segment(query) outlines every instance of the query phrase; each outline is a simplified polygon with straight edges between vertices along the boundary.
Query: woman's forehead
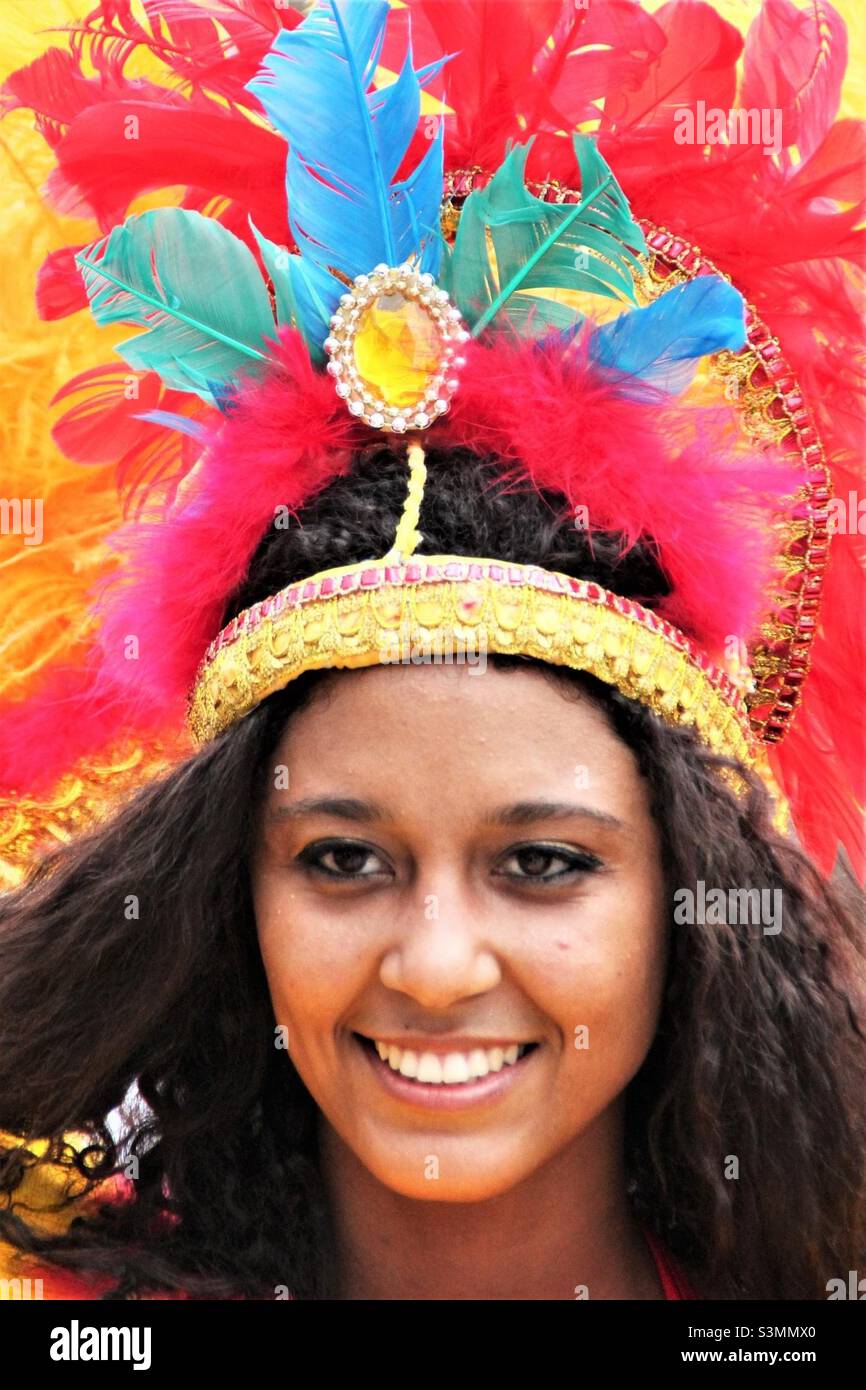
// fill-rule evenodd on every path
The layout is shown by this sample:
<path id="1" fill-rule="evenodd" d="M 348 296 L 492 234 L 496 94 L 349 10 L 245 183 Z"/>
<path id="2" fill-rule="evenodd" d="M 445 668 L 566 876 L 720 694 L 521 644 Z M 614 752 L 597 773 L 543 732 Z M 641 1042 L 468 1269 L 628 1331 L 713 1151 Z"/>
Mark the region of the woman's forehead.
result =
<path id="1" fill-rule="evenodd" d="M 393 810 L 434 798 L 450 807 L 485 809 L 538 800 L 581 803 L 612 816 L 632 816 L 644 806 L 644 788 L 633 753 L 616 734 L 601 707 L 579 689 L 555 683 L 534 667 L 501 670 L 490 663 L 483 672 L 456 666 L 402 666 L 336 673 L 287 724 L 276 750 L 275 761 L 286 768 L 288 786 L 280 791 L 277 780 L 271 800 L 339 793 L 381 803 Z"/>

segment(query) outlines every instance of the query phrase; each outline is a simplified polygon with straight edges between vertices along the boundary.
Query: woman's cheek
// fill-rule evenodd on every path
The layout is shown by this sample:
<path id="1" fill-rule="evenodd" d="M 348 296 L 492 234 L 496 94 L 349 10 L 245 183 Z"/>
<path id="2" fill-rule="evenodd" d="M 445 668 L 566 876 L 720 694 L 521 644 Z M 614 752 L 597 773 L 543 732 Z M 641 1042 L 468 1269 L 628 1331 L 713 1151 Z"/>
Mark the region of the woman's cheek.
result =
<path id="1" fill-rule="evenodd" d="M 575 911 L 570 922 L 559 922 L 556 928 L 534 934 L 535 950 L 527 961 L 523 987 L 557 1026 L 566 1054 L 583 1067 L 590 1056 L 614 1062 L 618 1056 L 626 1066 L 635 1055 L 643 1056 L 651 1043 L 657 1023 L 665 965 L 665 940 L 662 925 L 655 916 L 647 916 L 647 901 L 631 904 L 627 896 L 614 890 Z"/>
<path id="2" fill-rule="evenodd" d="M 265 874 L 255 883 L 254 896 L 259 944 L 274 1007 L 297 1013 L 299 1007 L 310 1019 L 335 1018 L 361 988 L 367 964 L 364 951 L 365 931 L 359 913 L 353 921 L 347 920 L 346 913 L 330 913 L 320 903 L 311 903 L 308 893 L 288 891 L 281 876 Z"/>

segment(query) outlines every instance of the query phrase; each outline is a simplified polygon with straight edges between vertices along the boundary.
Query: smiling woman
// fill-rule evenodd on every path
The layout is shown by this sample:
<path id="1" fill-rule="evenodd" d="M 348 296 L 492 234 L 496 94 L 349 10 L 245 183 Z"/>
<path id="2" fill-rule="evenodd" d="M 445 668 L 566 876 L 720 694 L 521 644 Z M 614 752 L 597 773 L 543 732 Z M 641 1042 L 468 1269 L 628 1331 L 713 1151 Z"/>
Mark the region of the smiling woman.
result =
<path id="1" fill-rule="evenodd" d="M 482 676 L 458 664 L 305 672 L 91 834 L 45 861 L 29 885 L 3 902 L 0 938 L 0 1125 L 17 1134 L 55 1136 L 54 1154 L 82 1176 L 59 1230 L 29 1225 L 26 1202 L 0 1216 L 3 1235 L 53 1287 L 88 1293 L 360 1299 L 649 1299 L 690 1296 L 820 1298 L 834 1269 L 853 1267 L 863 1225 L 859 1196 L 863 1043 L 855 1022 L 857 939 L 852 920 L 799 850 L 773 829 L 768 791 L 747 769 L 748 796 L 718 775 L 722 760 L 696 737 L 587 673 L 491 652 Z M 622 559 L 611 541 L 577 532 L 553 495 L 491 488 L 496 460 L 431 448 L 420 520 L 429 552 L 490 553 L 582 577 L 648 602 L 666 585 L 644 548 Z M 406 475 L 400 446 L 375 446 L 260 546 L 225 618 L 306 573 L 384 550 L 400 515 Z M 784 931 L 770 938 L 747 925 L 674 924 L 675 886 L 700 880 L 778 887 L 785 897 Z M 136 1079 L 145 1104 L 119 1145 L 103 1120 Z M 17 1148 L 5 1160 L 8 1191 L 43 1151 Z M 69 1130 L 89 1134 L 90 1148 L 59 1147 Z M 124 920 L 128 893 L 139 895 L 140 921 Z"/>
<path id="2" fill-rule="evenodd" d="M 598 1297 L 658 1297 L 650 1256 L 628 1211 L 622 1167 L 624 1092 L 649 1050 L 657 1023 L 668 948 L 658 835 L 637 763 L 597 705 L 531 669 L 503 671 L 492 665 L 481 682 L 463 668 L 375 670 L 335 676 L 289 725 L 274 755 L 288 770 L 289 791 L 270 791 L 253 871 L 253 901 L 274 1014 L 287 1027 L 291 1059 L 323 1112 L 325 1155 L 342 1249 L 344 1297 L 557 1298 L 584 1284 Z M 519 1243 L 526 1273 L 515 1284 L 514 1250 Z M 585 768 L 587 790 L 573 794 L 576 768 Z M 578 1178 L 591 1203 L 573 1200 Z"/>

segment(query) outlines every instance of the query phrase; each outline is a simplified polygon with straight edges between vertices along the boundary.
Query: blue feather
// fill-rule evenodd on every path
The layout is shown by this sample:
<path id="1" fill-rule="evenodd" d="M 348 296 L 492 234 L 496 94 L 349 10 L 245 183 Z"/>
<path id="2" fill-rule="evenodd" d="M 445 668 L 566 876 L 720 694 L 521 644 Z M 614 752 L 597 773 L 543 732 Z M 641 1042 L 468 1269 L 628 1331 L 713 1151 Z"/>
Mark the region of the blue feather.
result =
<path id="1" fill-rule="evenodd" d="M 249 85 L 274 126 L 288 139 L 287 188 L 291 232 L 302 255 L 290 260 L 283 276 L 289 311 L 311 347 L 319 350 L 328 330 L 327 320 L 346 288 L 335 271 L 349 280 L 381 263 L 395 265 L 416 256 L 420 268 L 437 276 L 441 253 L 439 214 L 443 177 L 443 123 L 412 174 L 398 183 L 393 182 L 419 124 L 421 84 L 438 74 L 448 56 L 415 71 L 410 46 L 398 79 L 385 89 L 368 92 L 384 39 L 389 3 L 385 0 L 321 0 L 295 30 L 282 30 L 263 60 L 262 70 Z"/>
<path id="2" fill-rule="evenodd" d="M 265 267 L 274 287 L 278 324 L 292 324 L 306 339 L 311 361 L 320 366 L 327 360 L 322 345 L 329 332 L 329 320 L 336 301 L 331 299 L 332 276 L 315 264 L 307 263 L 298 253 L 290 253 L 287 247 L 277 245 L 260 233 L 250 218 L 249 224 L 258 244 Z M 341 294 L 345 288 L 337 283 L 337 291 Z"/>
<path id="3" fill-rule="evenodd" d="M 664 293 L 649 306 L 627 312 L 596 330 L 591 341 L 590 356 L 599 365 L 615 368 L 642 381 L 676 394 L 684 390 L 692 380 L 701 356 L 724 349 L 737 350 L 745 345 L 744 298 L 736 289 L 718 275 L 699 276 Z"/>
<path id="4" fill-rule="evenodd" d="M 167 426 L 180 433 L 188 436 L 203 444 L 208 438 L 208 430 L 202 424 L 176 412 L 155 409 L 134 416 L 133 418 Z"/>

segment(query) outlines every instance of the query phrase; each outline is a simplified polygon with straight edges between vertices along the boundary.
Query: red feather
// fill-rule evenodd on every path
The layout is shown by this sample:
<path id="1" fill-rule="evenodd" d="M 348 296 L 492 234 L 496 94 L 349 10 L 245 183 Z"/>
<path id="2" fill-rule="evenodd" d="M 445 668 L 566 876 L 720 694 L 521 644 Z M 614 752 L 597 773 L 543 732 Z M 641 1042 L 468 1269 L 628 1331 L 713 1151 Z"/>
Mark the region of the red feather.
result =
<path id="1" fill-rule="evenodd" d="M 146 24 L 139 24 L 130 0 L 100 0 L 92 12 L 80 21 L 66 26 L 72 52 L 107 77 L 121 78 L 126 63 L 137 48 L 142 47 L 167 68 L 173 80 L 171 85 L 206 88 L 249 107 L 251 101 L 243 88 L 280 28 L 295 28 L 302 16 L 293 8 L 275 6 L 268 0 L 177 0 L 143 0 Z"/>
<path id="2" fill-rule="evenodd" d="M 30 64 L 10 75 L 0 90 L 0 116 L 21 107 L 33 109 L 36 119 L 36 127 L 51 146 L 55 147 L 71 123 L 92 106 L 122 97 L 153 101 L 172 100 L 171 96 L 164 88 L 147 80 L 126 78 L 118 71 L 109 71 L 96 78 L 85 77 L 72 52 L 52 46 Z"/>
<path id="3" fill-rule="evenodd" d="M 385 37 L 380 62 L 399 72 L 406 49 L 407 25 L 411 13 L 412 57 L 418 67 L 450 53 L 454 55 L 438 77 L 429 84 L 428 91 L 455 106 L 455 116 L 447 118 L 445 140 L 447 168 L 476 164 L 494 170 L 503 158 L 505 139 L 524 137 L 518 117 L 526 108 L 526 103 L 540 98 L 539 84 L 532 78 L 532 63 L 562 14 L 562 0 L 511 0 L 505 24 L 500 0 L 424 0 L 392 14 Z M 456 103 L 451 101 L 451 92 L 460 94 Z"/>
<path id="4" fill-rule="evenodd" d="M 709 107 L 729 108 L 733 103 L 736 87 L 736 64 L 744 45 L 739 31 L 719 15 L 712 5 L 695 0 L 683 5 L 673 0 L 655 12 L 654 17 L 666 41 L 647 65 L 642 83 L 634 92 L 606 89 L 603 126 L 622 135 L 639 127 L 664 125 L 670 130 L 676 111 L 703 99 Z"/>
<path id="5" fill-rule="evenodd" d="M 35 293 L 37 312 L 42 320 L 52 320 L 64 317 L 88 306 L 88 301 L 82 278 L 74 258 L 77 253 L 83 249 L 83 245 L 72 245 L 49 253 L 38 272 Z"/>
<path id="6" fill-rule="evenodd" d="M 285 187 L 285 142 L 276 134 L 223 111 L 201 97 L 199 106 L 134 101 L 112 102 L 88 109 L 75 119 L 57 147 L 58 168 L 48 177 L 45 191 L 50 204 L 68 216 L 94 216 L 105 231 L 123 219 L 132 200 L 144 192 L 174 184 L 190 184 L 222 197 L 239 199 L 264 234 L 281 241 L 286 224 Z"/>
<path id="7" fill-rule="evenodd" d="M 789 0 L 766 0 L 750 28 L 745 49 L 741 105 L 747 109 L 768 109 L 778 111 L 787 150 L 796 145 L 800 162 L 807 163 L 819 147 L 838 110 L 847 59 L 847 29 L 839 13 L 823 0 L 813 0 L 808 9 L 800 9 Z"/>
<path id="8" fill-rule="evenodd" d="M 172 502 L 177 488 L 201 456 L 202 443 L 163 424 L 138 418 L 144 413 L 157 409 L 178 414 L 203 424 L 220 419 L 218 410 L 193 395 L 167 388 L 154 372 L 136 373 L 123 363 L 115 362 L 80 373 L 53 396 L 52 405 L 76 395 L 81 398 L 60 417 L 52 428 L 52 437 L 67 457 L 86 464 L 115 463 L 118 489 L 124 498 L 127 512 L 137 515 L 145 505 L 152 491 L 158 490 L 164 502 Z"/>
<path id="9" fill-rule="evenodd" d="M 140 702 L 134 712 L 125 700 L 125 689 L 113 690 L 102 672 L 98 672 L 93 650 L 80 666 L 65 665 L 54 667 L 35 691 L 22 701 L 5 704 L 0 725 L 0 792 L 5 798 L 28 794 L 37 798 L 48 791 L 82 758 L 98 757 L 121 738 L 148 740 L 166 731 L 167 721 L 156 707 L 145 708 Z M 98 674 L 102 674 L 98 700 L 94 700 L 94 683 Z"/>

